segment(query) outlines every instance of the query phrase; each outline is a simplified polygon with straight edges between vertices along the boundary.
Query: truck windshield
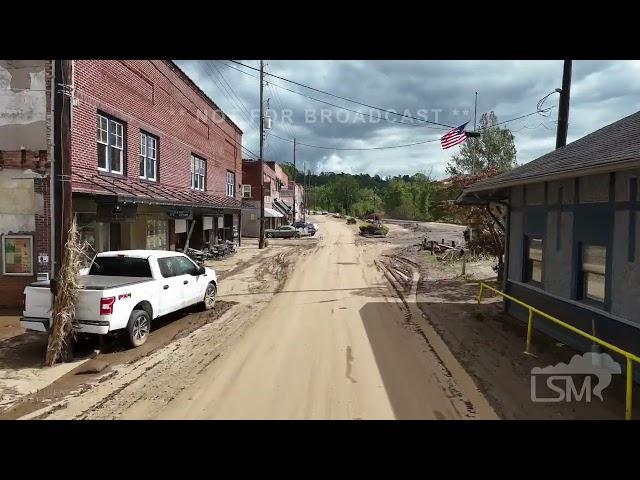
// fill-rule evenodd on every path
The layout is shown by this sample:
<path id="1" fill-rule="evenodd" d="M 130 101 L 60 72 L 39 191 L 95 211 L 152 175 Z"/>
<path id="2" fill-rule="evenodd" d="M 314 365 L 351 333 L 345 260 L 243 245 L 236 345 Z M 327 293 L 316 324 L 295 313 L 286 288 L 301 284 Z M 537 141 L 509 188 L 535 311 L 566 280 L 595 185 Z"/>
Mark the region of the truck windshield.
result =
<path id="1" fill-rule="evenodd" d="M 98 256 L 93 263 L 88 275 L 116 276 L 137 277 L 152 277 L 148 260 L 143 258 L 137 258 L 121 256 Z"/>

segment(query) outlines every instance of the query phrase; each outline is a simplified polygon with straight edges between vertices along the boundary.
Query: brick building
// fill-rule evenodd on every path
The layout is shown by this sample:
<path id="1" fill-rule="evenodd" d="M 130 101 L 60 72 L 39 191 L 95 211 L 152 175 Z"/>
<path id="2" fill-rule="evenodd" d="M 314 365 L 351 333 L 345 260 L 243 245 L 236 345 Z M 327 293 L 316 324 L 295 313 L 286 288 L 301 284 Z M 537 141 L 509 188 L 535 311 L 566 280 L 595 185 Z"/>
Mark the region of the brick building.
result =
<path id="1" fill-rule="evenodd" d="M 73 206 L 82 236 L 98 251 L 122 249 L 183 249 L 188 237 L 190 246 L 200 248 L 211 242 L 226 240 L 240 243 L 242 166 L 241 153 L 242 131 L 173 62 L 164 60 L 75 60 L 73 64 L 72 152 L 73 172 L 72 176 Z"/>
<path id="2" fill-rule="evenodd" d="M 50 160 L 52 153 L 51 105 L 52 62 L 43 60 L 1 60 L 0 65 L 0 309 L 18 309 L 22 302 L 24 287 L 39 278 L 46 278 L 51 272 L 51 247 Z"/>
<path id="3" fill-rule="evenodd" d="M 302 221 L 304 217 L 303 211 L 304 207 L 304 187 L 298 183 L 290 180 L 288 183 L 288 188 L 280 191 L 280 198 L 290 209 L 291 213 L 289 218 L 291 222 Z M 295 211 L 295 219 L 294 216 L 294 209 Z"/>
<path id="4" fill-rule="evenodd" d="M 265 228 L 274 228 L 289 222 L 289 207 L 280 199 L 280 192 L 288 186 L 289 181 L 287 175 L 275 161 L 265 161 L 263 169 L 265 193 L 264 197 L 265 211 Z M 243 176 L 242 195 L 243 218 L 242 223 L 243 235 L 250 237 L 259 237 L 260 201 L 260 161 L 244 159 L 242 163 Z"/>

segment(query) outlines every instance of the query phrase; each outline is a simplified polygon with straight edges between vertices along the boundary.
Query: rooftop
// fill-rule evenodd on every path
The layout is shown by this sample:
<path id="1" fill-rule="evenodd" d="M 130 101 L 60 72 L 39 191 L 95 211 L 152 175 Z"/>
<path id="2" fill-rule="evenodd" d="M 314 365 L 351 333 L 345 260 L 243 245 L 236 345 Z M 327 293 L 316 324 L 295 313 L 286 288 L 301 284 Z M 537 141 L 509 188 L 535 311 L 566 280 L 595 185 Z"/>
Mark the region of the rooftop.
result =
<path id="1" fill-rule="evenodd" d="M 605 171 L 617 170 L 640 165 L 640 112 L 636 112 L 589 134 L 565 146 L 550 152 L 526 164 L 499 175 L 476 183 L 463 191 L 458 200 L 461 204 L 467 202 L 470 193 L 477 193 L 500 189 L 520 184 L 560 179 Z"/>

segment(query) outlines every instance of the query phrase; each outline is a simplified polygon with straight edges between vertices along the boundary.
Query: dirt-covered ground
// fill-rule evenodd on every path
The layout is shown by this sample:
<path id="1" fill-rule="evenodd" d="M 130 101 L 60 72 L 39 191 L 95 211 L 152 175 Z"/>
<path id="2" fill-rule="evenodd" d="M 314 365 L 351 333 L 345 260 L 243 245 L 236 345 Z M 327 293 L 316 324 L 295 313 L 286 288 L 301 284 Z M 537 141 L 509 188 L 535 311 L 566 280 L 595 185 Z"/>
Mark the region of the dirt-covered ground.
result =
<path id="1" fill-rule="evenodd" d="M 590 403 L 582 402 L 539 403 L 531 400 L 531 369 L 569 361 L 576 351 L 536 331 L 533 336 L 533 356 L 524 354 L 526 325 L 503 312 L 501 300 L 485 293 L 485 300 L 481 306 L 477 306 L 478 281 L 483 280 L 497 287 L 491 259 L 477 260 L 466 265 L 466 275 L 462 277 L 462 262 L 441 261 L 418 246 L 424 234 L 431 238 L 456 234 L 446 225 L 439 225 L 432 229 L 426 224 L 392 224 L 387 241 L 391 247 L 380 257 L 404 289 L 409 301 L 414 301 L 437 332 L 474 380 L 501 418 L 508 419 L 623 419 L 625 409 L 625 386 L 623 375 L 614 376 L 612 383 L 603 393 L 604 402 L 595 397 Z M 411 293 L 412 275 L 419 279 L 412 297 Z M 633 418 L 640 418 L 640 404 L 637 400 Z M 640 389 L 635 387 L 636 398 Z"/>
<path id="2" fill-rule="evenodd" d="M 163 379 L 160 386 L 150 387 L 147 393 L 152 403 L 171 398 L 171 392 L 187 384 L 192 376 L 217 358 L 253 321 L 251 313 L 279 290 L 297 258 L 316 243 L 318 239 L 305 238 L 298 240 L 272 239 L 270 246 L 260 251 L 255 239 L 248 239 L 235 255 L 209 263 L 217 272 L 220 284 L 219 296 L 214 309 L 205 313 L 192 308 L 161 317 L 153 322 L 150 337 L 144 345 L 135 349 L 128 348 L 117 337 L 107 342 L 99 356 L 93 359 L 88 359 L 99 345 L 96 337 L 81 339 L 76 349 L 77 361 L 48 368 L 42 366 L 46 344 L 46 335 L 21 330 L 13 332 L 13 336 L 0 342 L 0 419 L 19 418 L 25 416 L 46 416 L 69 405 L 75 405 L 72 418 L 91 418 L 93 405 L 117 397 L 120 403 L 134 402 L 127 390 L 129 384 L 144 385 L 143 374 Z M 249 302 L 244 294 L 254 293 Z M 106 412 L 105 407 L 97 409 Z"/>

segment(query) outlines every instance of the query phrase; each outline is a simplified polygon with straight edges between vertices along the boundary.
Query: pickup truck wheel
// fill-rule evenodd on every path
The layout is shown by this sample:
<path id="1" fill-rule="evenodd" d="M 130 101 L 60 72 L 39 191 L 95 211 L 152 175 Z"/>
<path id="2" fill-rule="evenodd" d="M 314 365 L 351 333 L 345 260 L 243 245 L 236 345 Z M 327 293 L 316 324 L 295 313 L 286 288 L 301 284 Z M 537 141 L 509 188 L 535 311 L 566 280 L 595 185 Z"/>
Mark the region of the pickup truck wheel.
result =
<path id="1" fill-rule="evenodd" d="M 205 310 L 209 310 L 213 308 L 215 304 L 216 299 L 217 291 L 216 285 L 213 283 L 209 283 L 205 292 L 204 300 L 203 302 Z"/>
<path id="2" fill-rule="evenodd" d="M 127 328 L 130 344 L 134 347 L 138 347 L 145 343 L 149 335 L 150 331 L 151 320 L 147 312 L 143 310 L 134 310 L 130 316 Z"/>
<path id="3" fill-rule="evenodd" d="M 267 233 L 266 232 L 265 237 L 270 238 L 271 238 L 273 237 L 273 233 Z"/>

